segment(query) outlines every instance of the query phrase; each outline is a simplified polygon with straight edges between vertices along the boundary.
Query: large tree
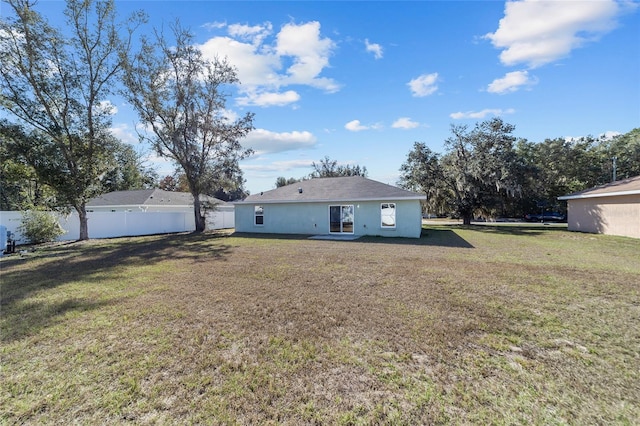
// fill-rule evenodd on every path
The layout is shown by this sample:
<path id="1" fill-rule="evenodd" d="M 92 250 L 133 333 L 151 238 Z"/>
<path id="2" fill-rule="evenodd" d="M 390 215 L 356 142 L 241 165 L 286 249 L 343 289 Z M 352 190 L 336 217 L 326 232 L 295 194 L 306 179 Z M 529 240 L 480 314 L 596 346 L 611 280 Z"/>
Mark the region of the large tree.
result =
<path id="1" fill-rule="evenodd" d="M 452 126 L 453 135 L 444 142 L 448 152 L 442 158 L 442 167 L 444 180 L 452 194 L 453 207 L 465 224 L 470 224 L 475 212 L 482 212 L 488 214 L 501 205 L 502 198 L 506 195 L 510 196 L 519 195 L 520 185 L 517 178 L 518 159 L 514 150 L 515 137 L 511 134 L 516 127 L 504 122 L 498 117 L 477 124 L 471 131 L 467 126 Z"/>
<path id="2" fill-rule="evenodd" d="M 5 137 L 0 130 L 0 211 L 21 210 L 27 210 L 35 207 L 46 208 L 50 208 L 55 207 L 55 192 L 47 185 L 40 181 L 32 166 L 27 163 L 24 158 L 14 152 L 12 144 Z M 6 122 L 0 121 L 0 128 Z"/>
<path id="3" fill-rule="evenodd" d="M 101 191 L 100 178 L 108 169 L 111 114 L 108 101 L 122 66 L 120 52 L 126 51 L 133 31 L 142 18 L 138 15 L 123 23 L 116 22 L 114 1 L 67 0 L 65 11 L 67 26 L 64 32 L 51 26 L 33 7 L 35 2 L 31 0 L 6 0 L 13 15 L 0 19 L 0 87 L 2 108 L 18 121 L 2 127 L 5 138 L 23 149 L 23 157 L 34 159 L 32 166 L 39 179 L 55 190 L 59 202 L 73 207 L 80 217 L 80 240 L 89 238 L 87 216 L 85 206 L 88 200 Z"/>
<path id="4" fill-rule="evenodd" d="M 292 177 L 290 178 L 286 178 L 282 176 L 281 176 L 276 179 L 275 187 L 278 188 L 288 185 L 296 183 L 301 181 L 303 179 L 297 179 Z"/>
<path id="5" fill-rule="evenodd" d="M 403 188 L 413 191 L 423 193 L 427 196 L 426 205 L 427 212 L 443 213 L 447 200 L 447 191 L 443 184 L 443 177 L 439 154 L 435 153 L 422 142 L 415 142 L 413 148 L 407 156 L 407 161 L 401 165 L 400 172 L 401 172 L 399 185 Z"/>
<path id="6" fill-rule="evenodd" d="M 317 163 L 313 161 L 312 165 L 313 171 L 309 176 L 311 178 L 339 177 L 344 176 L 360 176 L 367 177 L 367 169 L 358 165 L 340 165 L 337 160 L 331 160 L 327 155 Z"/>
<path id="7" fill-rule="evenodd" d="M 200 195 L 210 191 L 210 182 L 220 171 L 236 167 L 238 161 L 252 152 L 241 147 L 240 140 L 253 129 L 253 113 L 248 113 L 236 120 L 230 119 L 225 107 L 228 94 L 224 92 L 225 87 L 239 83 L 235 68 L 225 59 L 207 60 L 194 42 L 193 35 L 177 23 L 171 27 L 172 39 L 168 39 L 162 31 L 156 31 L 153 39 L 142 38 L 141 50 L 128 58 L 125 79 L 127 90 L 124 94 L 137 111 L 141 121 L 150 128 L 150 133 L 141 136 L 151 143 L 159 155 L 173 160 L 183 171 L 190 191 L 193 196 L 196 231 L 204 231 L 206 224 L 200 202 Z"/>
<path id="8" fill-rule="evenodd" d="M 601 182 L 602 169 L 607 166 L 599 160 L 597 154 L 599 141 L 591 137 L 575 139 L 564 138 L 546 139 L 542 142 L 537 143 L 527 142 L 519 142 L 516 147 L 516 152 L 528 173 L 523 187 L 524 203 L 524 210 L 529 212 L 538 206 L 545 206 L 549 209 L 560 209 L 560 203 L 556 200 L 559 196 L 591 187 Z"/>
<path id="9" fill-rule="evenodd" d="M 598 183 L 607 183 L 614 179 L 614 174 L 616 180 L 626 179 L 632 177 L 640 175 L 640 128 L 636 128 L 627 133 L 615 136 L 609 139 L 603 139 L 598 146 L 597 158 L 602 167 L 602 174 Z"/>
<path id="10" fill-rule="evenodd" d="M 67 207 L 65 199 L 59 201 L 60 190 L 55 191 L 45 182 L 57 182 L 56 177 L 64 168 L 64 164 L 54 161 L 59 155 L 47 151 L 52 147 L 48 139 L 40 132 L 26 133 L 24 128 L 0 119 L 0 210 L 25 210 L 33 208 L 63 209 Z M 133 147 L 107 135 L 102 143 L 109 153 L 102 159 L 104 172 L 97 179 L 94 192 L 101 193 L 122 190 L 149 188 L 156 186 L 158 178 L 155 170 L 145 166 L 143 158 Z M 64 186 L 66 182 L 60 182 L 59 187 Z"/>
<path id="11" fill-rule="evenodd" d="M 140 189 L 146 189 L 156 187 L 159 179 L 158 173 L 152 168 L 146 165 L 144 155 L 137 151 L 133 146 L 114 139 L 113 146 L 111 150 L 113 155 L 112 165 L 106 173 L 101 177 L 103 191 L 107 192 Z"/>

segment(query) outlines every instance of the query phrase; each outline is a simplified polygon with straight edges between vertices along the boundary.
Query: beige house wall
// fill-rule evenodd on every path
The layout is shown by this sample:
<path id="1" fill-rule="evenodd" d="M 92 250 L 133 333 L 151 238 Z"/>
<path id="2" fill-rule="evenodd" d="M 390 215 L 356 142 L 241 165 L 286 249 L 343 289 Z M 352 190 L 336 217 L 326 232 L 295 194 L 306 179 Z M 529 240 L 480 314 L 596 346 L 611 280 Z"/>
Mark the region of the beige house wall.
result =
<path id="1" fill-rule="evenodd" d="M 568 230 L 575 231 L 640 238 L 640 194 L 586 198 L 568 200 Z"/>

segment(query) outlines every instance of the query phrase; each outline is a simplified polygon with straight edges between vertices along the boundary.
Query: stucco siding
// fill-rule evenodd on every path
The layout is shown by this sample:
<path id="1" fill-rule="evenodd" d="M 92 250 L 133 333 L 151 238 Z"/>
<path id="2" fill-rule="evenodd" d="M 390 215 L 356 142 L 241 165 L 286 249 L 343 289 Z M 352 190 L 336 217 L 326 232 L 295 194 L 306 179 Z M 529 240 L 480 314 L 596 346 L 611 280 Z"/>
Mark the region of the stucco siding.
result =
<path id="1" fill-rule="evenodd" d="M 632 237 L 640 239 L 640 194 L 631 195 L 602 197 L 598 197 L 568 200 L 568 230 L 575 231 Z"/>
<path id="2" fill-rule="evenodd" d="M 378 236 L 419 238 L 421 231 L 421 209 L 419 200 L 404 200 L 400 201 L 384 201 L 385 204 L 391 202 L 396 204 L 396 228 L 381 227 L 381 201 L 352 202 L 348 201 L 313 203 L 262 203 L 264 223 L 260 225 L 255 225 L 255 204 L 235 204 L 235 228 L 237 232 L 262 233 L 279 233 L 321 235 L 329 234 L 329 205 L 354 205 L 354 218 L 353 235 L 374 235 Z"/>

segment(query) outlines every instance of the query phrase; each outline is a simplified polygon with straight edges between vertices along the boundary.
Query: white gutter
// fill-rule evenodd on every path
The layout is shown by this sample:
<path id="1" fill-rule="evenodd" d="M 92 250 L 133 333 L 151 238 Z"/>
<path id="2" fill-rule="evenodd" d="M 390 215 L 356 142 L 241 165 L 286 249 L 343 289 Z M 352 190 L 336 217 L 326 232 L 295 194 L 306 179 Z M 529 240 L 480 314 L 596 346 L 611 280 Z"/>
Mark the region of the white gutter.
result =
<path id="1" fill-rule="evenodd" d="M 601 193 L 591 193 L 575 195 L 571 195 L 561 196 L 556 199 L 560 200 L 584 199 L 593 198 L 597 198 L 618 196 L 631 195 L 640 195 L 640 190 L 631 190 L 629 191 L 624 191 Z"/>
<path id="2" fill-rule="evenodd" d="M 416 200 L 426 200 L 426 195 L 417 195 L 419 196 L 405 197 L 385 197 L 363 198 L 327 199 L 297 200 L 293 199 L 287 200 L 262 200 L 256 199 L 231 202 L 233 204 L 286 204 L 309 203 L 331 203 L 354 202 L 379 201 L 393 201 Z"/>
<path id="3" fill-rule="evenodd" d="M 161 204 L 147 205 L 131 204 L 126 205 L 86 205 L 86 208 L 92 208 L 90 209 L 101 208 L 133 208 L 137 207 L 142 209 L 143 208 L 168 207 L 184 208 L 188 207 L 193 208 L 193 204 L 189 205 L 181 205 Z"/>

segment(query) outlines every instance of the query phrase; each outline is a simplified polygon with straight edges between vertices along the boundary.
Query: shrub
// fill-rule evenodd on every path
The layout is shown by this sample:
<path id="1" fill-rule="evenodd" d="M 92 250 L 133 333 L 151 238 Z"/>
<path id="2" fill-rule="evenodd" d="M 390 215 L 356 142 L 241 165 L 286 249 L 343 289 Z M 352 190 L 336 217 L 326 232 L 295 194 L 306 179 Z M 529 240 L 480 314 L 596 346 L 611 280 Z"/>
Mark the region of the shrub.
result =
<path id="1" fill-rule="evenodd" d="M 50 242 L 55 240 L 66 232 L 61 226 L 53 213 L 47 211 L 37 210 L 30 210 L 23 213 L 22 220 L 19 230 L 26 240 L 30 243 L 37 243 Z"/>

